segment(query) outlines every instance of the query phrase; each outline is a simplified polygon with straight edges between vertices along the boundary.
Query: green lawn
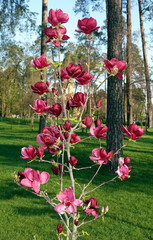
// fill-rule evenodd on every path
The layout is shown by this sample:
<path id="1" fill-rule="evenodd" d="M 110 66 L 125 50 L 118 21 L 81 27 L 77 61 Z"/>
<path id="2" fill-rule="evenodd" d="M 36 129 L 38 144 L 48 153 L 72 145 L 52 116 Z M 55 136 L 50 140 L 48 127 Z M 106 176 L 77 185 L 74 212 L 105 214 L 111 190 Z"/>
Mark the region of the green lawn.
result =
<path id="1" fill-rule="evenodd" d="M 37 147 L 36 137 L 38 130 L 38 121 L 35 120 L 34 130 L 31 131 L 29 120 L 25 123 L 22 119 L 19 126 L 18 121 L 13 119 L 13 126 L 11 130 L 10 119 L 3 119 L 0 123 L 0 163 L 1 167 L 0 178 L 0 198 L 1 202 L 0 207 L 0 224 L 1 228 L 0 235 L 0 240 L 57 240 L 56 231 L 56 227 L 59 221 L 59 218 L 55 211 L 42 199 L 24 190 L 15 184 L 13 180 L 14 173 L 27 167 L 35 168 L 35 170 L 46 171 L 50 173 L 50 181 L 42 186 L 41 189 L 47 189 L 48 195 L 52 197 L 59 192 L 58 177 L 52 174 L 50 165 L 46 163 L 35 163 L 27 164 L 26 160 L 20 159 L 21 148 L 30 144 Z M 109 205 L 109 211 L 105 216 L 104 221 L 100 218 L 88 225 L 85 225 L 82 229 L 88 232 L 90 236 L 84 236 L 83 240 L 142 240 L 153 239 L 153 128 L 148 133 L 134 143 L 130 143 L 124 150 L 124 156 L 130 156 L 132 168 L 130 178 L 126 180 L 108 184 L 94 192 L 89 197 L 95 197 L 98 201 L 98 206 Z M 81 143 L 73 149 L 73 155 L 80 160 L 76 167 L 82 167 L 92 165 L 89 157 L 93 148 L 99 147 L 97 140 L 92 140 Z M 75 172 L 76 180 L 82 185 L 90 179 L 94 172 L 94 168 L 88 170 Z M 93 183 L 92 187 L 112 177 L 109 172 L 107 166 L 103 166 Z M 69 187 L 69 178 L 67 173 L 65 173 L 65 187 Z M 78 133 L 82 137 L 86 137 L 87 133 Z M 102 139 L 102 147 L 105 147 L 105 139 Z"/>

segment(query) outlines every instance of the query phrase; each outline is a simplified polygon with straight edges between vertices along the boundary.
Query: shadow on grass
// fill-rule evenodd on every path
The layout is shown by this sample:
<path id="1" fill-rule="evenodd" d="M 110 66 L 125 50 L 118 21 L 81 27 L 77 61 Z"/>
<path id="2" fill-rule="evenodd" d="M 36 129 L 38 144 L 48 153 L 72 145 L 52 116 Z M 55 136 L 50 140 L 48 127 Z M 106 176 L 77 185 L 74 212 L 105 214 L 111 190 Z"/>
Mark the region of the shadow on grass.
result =
<path id="1" fill-rule="evenodd" d="M 118 223 L 121 222 L 121 224 L 126 223 L 129 225 L 131 225 L 131 227 L 137 227 L 144 230 L 153 231 L 153 228 L 147 227 L 148 226 L 145 227 L 141 224 L 134 224 L 133 222 L 129 221 L 127 221 L 127 218 L 123 218 L 121 219 L 116 216 L 113 215 L 109 213 L 108 215 L 106 214 L 105 218 L 109 219 L 108 220 L 108 222 L 114 220 L 112 221 L 117 221 Z M 150 239 L 152 239 L 151 237 Z"/>

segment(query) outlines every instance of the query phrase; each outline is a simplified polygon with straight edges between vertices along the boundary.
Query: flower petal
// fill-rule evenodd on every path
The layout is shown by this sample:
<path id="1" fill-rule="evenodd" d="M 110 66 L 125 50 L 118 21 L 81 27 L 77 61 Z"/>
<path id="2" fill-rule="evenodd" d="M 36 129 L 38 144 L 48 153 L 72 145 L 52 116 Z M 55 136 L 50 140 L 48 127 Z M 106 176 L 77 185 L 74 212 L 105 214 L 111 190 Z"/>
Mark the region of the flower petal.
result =
<path id="1" fill-rule="evenodd" d="M 65 208 L 64 204 L 59 203 L 59 204 L 56 205 L 54 209 L 55 211 L 61 214 L 64 214 L 65 212 Z"/>
<path id="2" fill-rule="evenodd" d="M 42 184 L 46 183 L 49 179 L 49 173 L 47 172 L 42 172 L 39 177 L 40 177 L 40 183 Z"/>
<path id="3" fill-rule="evenodd" d="M 32 188 L 32 183 L 29 179 L 25 178 L 21 180 L 20 184 L 24 186 Z"/>
<path id="4" fill-rule="evenodd" d="M 67 194 L 68 200 L 68 201 L 73 202 L 74 200 L 74 193 L 71 187 L 68 187 L 67 190 L 66 188 L 64 192 Z"/>
<path id="5" fill-rule="evenodd" d="M 33 181 L 32 186 L 33 190 L 37 193 L 39 193 L 40 189 L 40 182 L 36 181 Z"/>
<path id="6" fill-rule="evenodd" d="M 60 202 L 65 203 L 63 202 L 67 201 L 67 194 L 64 192 L 66 191 L 62 192 L 56 195 L 57 198 Z"/>
<path id="7" fill-rule="evenodd" d="M 75 212 L 75 208 L 72 203 L 67 209 L 66 207 L 66 212 L 70 213 L 74 213 Z"/>
<path id="8" fill-rule="evenodd" d="M 95 134 L 94 135 L 95 126 L 93 124 L 90 128 L 90 136 L 94 136 Z"/>
<path id="9" fill-rule="evenodd" d="M 79 199 L 75 199 L 73 202 L 74 205 L 77 206 L 82 206 L 83 202 Z"/>

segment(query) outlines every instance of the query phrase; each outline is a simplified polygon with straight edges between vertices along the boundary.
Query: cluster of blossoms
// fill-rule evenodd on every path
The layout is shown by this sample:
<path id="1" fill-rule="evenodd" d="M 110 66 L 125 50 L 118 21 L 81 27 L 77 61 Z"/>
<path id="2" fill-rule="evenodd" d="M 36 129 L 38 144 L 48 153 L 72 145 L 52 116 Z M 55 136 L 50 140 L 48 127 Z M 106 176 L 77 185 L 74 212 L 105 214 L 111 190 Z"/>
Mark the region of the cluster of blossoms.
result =
<path id="1" fill-rule="evenodd" d="M 96 120 L 89 116 L 88 115 L 83 117 L 83 111 L 79 118 L 78 122 L 73 128 L 71 122 L 67 117 L 66 111 L 68 111 L 72 108 L 82 108 L 84 111 L 88 98 L 88 92 L 77 92 L 66 101 L 66 105 L 64 99 L 62 104 L 55 103 L 49 106 L 46 99 L 36 99 L 33 106 L 29 105 L 33 110 L 39 114 L 48 113 L 52 117 L 58 118 L 61 113 L 65 114 L 66 121 L 64 119 L 61 125 L 52 122 L 50 126 L 46 126 L 37 136 L 37 142 L 40 146 L 36 148 L 31 145 L 21 148 L 21 158 L 24 159 L 48 162 L 52 164 L 51 169 L 54 175 L 59 175 L 61 191 L 56 196 L 56 201 L 52 200 L 49 201 L 64 222 L 62 215 L 66 216 L 67 221 L 73 217 L 73 231 L 76 235 L 76 227 L 78 226 L 79 222 L 77 215 L 77 207 L 81 207 L 83 209 L 78 211 L 85 213 L 86 217 L 90 214 L 95 218 L 101 216 L 107 212 L 102 205 L 100 216 L 98 211 L 99 207 L 97 201 L 93 196 L 86 200 L 85 196 L 85 192 L 93 179 L 91 179 L 87 185 L 85 185 L 79 198 L 75 198 L 75 187 L 73 174 L 73 170 L 80 170 L 75 167 L 79 164 L 79 160 L 74 156 L 72 156 L 70 150 L 75 144 L 83 140 L 73 131 L 77 129 L 78 125 L 84 128 L 90 127 L 90 132 L 88 138 L 94 138 L 99 140 L 99 141 L 107 136 L 108 126 L 102 126 L 101 120 L 97 118 Z M 59 48 L 63 40 L 70 38 L 66 35 L 67 29 L 60 24 L 66 23 L 69 19 L 68 14 L 64 13 L 61 9 L 57 10 L 50 9 L 49 14 L 48 21 L 52 26 L 45 29 L 45 33 L 49 38 L 47 42 L 53 41 L 55 47 Z M 69 63 L 67 67 L 62 69 L 58 68 L 58 74 L 59 80 L 62 86 L 64 80 L 68 80 L 73 77 L 78 85 L 87 85 L 93 80 L 94 76 L 91 76 L 89 72 L 83 71 L 83 66 L 80 64 Z M 40 191 L 40 185 L 46 183 L 49 179 L 49 172 L 44 172 L 40 173 L 30 168 L 26 168 L 24 172 L 19 170 L 18 175 L 18 183 L 23 186 L 32 189 L 38 196 Z M 92 149 L 92 155 L 88 158 L 96 164 L 99 170 L 103 164 L 107 164 L 108 160 L 111 160 L 116 153 L 111 150 L 108 154 L 101 146 L 97 148 Z M 122 76 L 121 72 L 126 68 L 126 63 L 113 58 L 114 59 L 104 61 L 104 67 L 111 76 L 117 75 L 122 80 Z M 86 37 L 89 39 L 91 33 L 99 28 L 95 19 L 90 17 L 78 21 L 78 28 L 77 32 L 86 34 Z M 40 95 L 40 97 L 49 92 L 54 95 L 58 95 L 58 92 L 56 88 L 49 89 L 49 82 L 39 81 L 32 86 L 31 86 L 33 93 Z M 130 161 L 129 157 L 121 158 L 119 160 L 119 165 L 116 172 L 118 177 L 122 179 L 128 178 L 131 167 L 127 167 Z M 132 124 L 126 128 L 121 126 L 124 135 L 131 139 L 135 139 L 139 138 L 143 135 L 144 131 L 135 124 Z M 43 55 L 31 61 L 31 66 L 36 70 L 42 70 L 53 63 L 48 62 L 46 56 Z M 65 167 L 70 174 L 72 187 L 67 187 L 63 192 L 63 187 L 62 183 L 63 179 L 63 174 L 66 173 Z M 57 162 L 53 159 L 49 161 L 44 160 L 44 151 L 47 151 L 54 156 L 57 155 Z M 62 224 L 60 222 L 57 227 L 58 234 L 61 234 L 63 230 Z M 100 109 L 102 105 L 101 99 L 96 102 L 95 109 Z M 69 223 L 67 226 L 67 234 L 70 234 Z M 41 192 L 42 196 L 46 199 L 46 193 Z M 67 152 L 67 161 L 64 160 L 66 150 Z M 62 154 L 62 159 L 60 163 L 59 161 L 61 154 Z M 60 89 L 62 94 L 63 90 L 64 89 Z M 60 203 L 56 203 L 58 199 Z"/>
<path id="2" fill-rule="evenodd" d="M 71 78 L 75 78 L 76 79 L 76 83 L 80 85 L 84 85 L 88 84 L 92 79 L 93 81 L 93 79 L 95 75 L 91 76 L 89 72 L 87 72 L 83 71 L 83 66 L 80 64 L 77 65 L 73 63 L 69 63 L 67 67 L 66 68 L 62 68 L 60 71 L 61 80 L 63 81 Z"/>
<path id="3" fill-rule="evenodd" d="M 48 22 L 52 25 L 52 26 L 45 28 L 44 32 L 49 39 L 48 38 L 47 43 L 51 41 L 53 41 L 54 46 L 57 48 L 59 48 L 61 44 L 62 40 L 68 40 L 69 38 L 70 37 L 66 35 L 67 29 L 65 27 L 61 26 L 60 25 L 68 22 L 69 18 L 68 14 L 64 13 L 63 12 L 61 9 L 57 10 L 58 9 L 54 10 L 52 8 L 49 12 Z"/>

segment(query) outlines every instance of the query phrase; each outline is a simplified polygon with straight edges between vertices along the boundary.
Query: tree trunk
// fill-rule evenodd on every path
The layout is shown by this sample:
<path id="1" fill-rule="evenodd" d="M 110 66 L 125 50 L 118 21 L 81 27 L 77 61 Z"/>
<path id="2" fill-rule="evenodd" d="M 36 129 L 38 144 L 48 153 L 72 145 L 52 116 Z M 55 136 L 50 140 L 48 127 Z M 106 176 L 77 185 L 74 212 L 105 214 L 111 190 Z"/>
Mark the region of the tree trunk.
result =
<path id="1" fill-rule="evenodd" d="M 127 89 L 127 121 L 127 125 L 128 125 L 132 124 L 133 120 L 132 113 L 132 51 L 131 44 L 132 46 L 131 33 L 131 0 L 127 0 L 127 66 L 126 71 Z"/>
<path id="2" fill-rule="evenodd" d="M 116 151 L 122 147 L 122 133 L 121 129 L 122 121 L 122 80 L 115 76 L 116 77 L 111 77 L 108 79 L 107 96 L 107 125 L 108 129 L 107 136 L 107 152 L 111 151 L 112 150 L 114 154 Z M 108 13 L 107 17 L 108 21 L 108 52 L 107 54 L 110 61 L 113 58 L 117 58 L 118 60 L 122 60 L 122 9 L 121 0 L 107 0 L 108 8 Z M 111 170 L 113 173 L 117 169 L 118 163 L 118 159 L 121 155 L 121 151 L 119 151 L 119 153 L 115 155 L 114 156 L 111 161 Z"/>
<path id="3" fill-rule="evenodd" d="M 148 64 L 146 48 L 145 35 L 144 33 L 143 18 L 141 6 L 141 2 L 143 1 L 139 0 L 138 0 L 139 8 L 140 25 L 141 33 L 142 42 L 143 54 L 144 61 L 145 75 L 146 82 L 147 98 L 147 107 L 148 123 L 148 128 L 153 127 L 152 114 L 152 110 L 151 95 L 150 80 Z"/>
<path id="4" fill-rule="evenodd" d="M 44 30 L 47 26 L 47 14 L 48 0 L 42 0 L 42 28 L 41 43 L 41 55 L 46 55 L 47 57 L 47 49 L 46 40 L 47 40 L 45 35 Z M 40 134 L 45 126 L 46 122 L 46 116 L 44 115 L 45 116 L 40 116 L 39 127 L 39 132 Z M 46 75 L 46 71 L 43 71 L 42 73 L 43 77 L 43 81 L 44 79 L 46 82 L 47 77 Z"/>

